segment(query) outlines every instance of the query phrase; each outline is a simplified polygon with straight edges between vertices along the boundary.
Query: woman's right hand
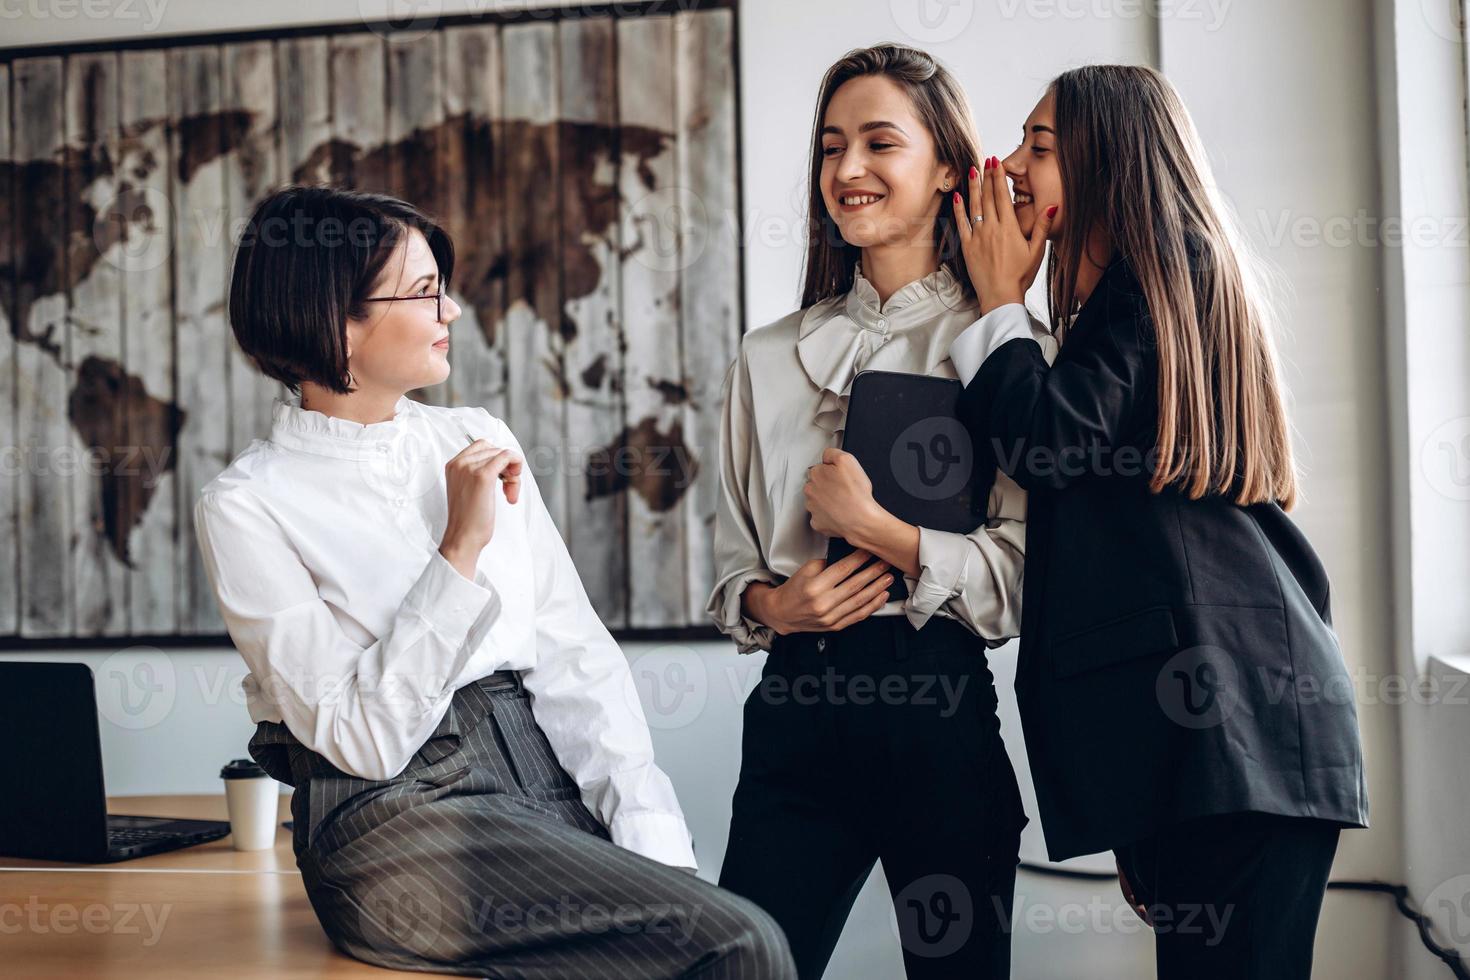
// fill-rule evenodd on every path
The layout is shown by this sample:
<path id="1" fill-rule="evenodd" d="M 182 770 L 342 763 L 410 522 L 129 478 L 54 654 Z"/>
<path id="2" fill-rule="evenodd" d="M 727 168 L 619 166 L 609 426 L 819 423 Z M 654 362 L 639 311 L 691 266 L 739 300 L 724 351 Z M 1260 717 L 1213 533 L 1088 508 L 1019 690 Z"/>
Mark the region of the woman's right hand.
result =
<path id="1" fill-rule="evenodd" d="M 984 163 L 983 174 L 972 166 L 968 207 L 958 191 L 953 192 L 952 201 L 955 222 L 967 271 L 976 290 L 981 316 L 1009 303 L 1023 303 L 1027 287 L 1034 280 L 1044 258 L 1046 243 L 1058 208 L 1053 207 L 1039 215 L 1029 239 L 1021 232 L 1013 200 L 1007 188 L 1005 170 L 998 159 L 990 156 Z"/>
<path id="2" fill-rule="evenodd" d="M 823 558 L 809 560 L 781 585 L 773 587 L 765 583 L 754 582 L 746 589 L 744 597 L 752 617 L 779 633 L 836 631 L 874 615 L 888 600 L 887 590 L 893 579 L 888 562 L 877 560 L 867 567 L 861 567 L 873 554 L 863 550 L 857 550 L 829 566 Z"/>
<path id="3" fill-rule="evenodd" d="M 477 439 L 445 464 L 448 515 L 446 528 L 439 550 L 466 578 L 473 579 L 474 564 L 480 552 L 493 538 L 495 520 L 495 481 L 504 481 L 506 500 L 513 505 L 518 501 L 523 461 L 511 450 L 494 446 L 484 439 Z"/>

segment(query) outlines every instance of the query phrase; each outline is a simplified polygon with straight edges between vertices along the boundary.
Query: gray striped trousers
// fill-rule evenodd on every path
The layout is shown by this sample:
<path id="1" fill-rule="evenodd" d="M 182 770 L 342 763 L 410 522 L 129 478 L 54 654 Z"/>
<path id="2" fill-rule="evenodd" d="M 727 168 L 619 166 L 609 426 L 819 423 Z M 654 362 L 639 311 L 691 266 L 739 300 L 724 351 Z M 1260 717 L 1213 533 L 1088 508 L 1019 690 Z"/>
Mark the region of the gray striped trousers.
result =
<path id="1" fill-rule="evenodd" d="M 276 778 L 293 786 L 294 852 L 312 908 L 333 945 L 356 959 L 387 968 L 461 975 L 538 980 L 582 980 L 586 978 L 728 978 L 794 980 L 796 975 L 786 938 L 771 917 L 747 899 L 613 844 L 606 828 L 582 803 L 578 788 L 556 759 L 531 711 L 529 698 L 515 672 L 499 672 L 459 689 L 439 726 L 400 775 L 382 782 L 351 777 L 299 743 L 281 723 L 260 722 L 249 753 Z"/>

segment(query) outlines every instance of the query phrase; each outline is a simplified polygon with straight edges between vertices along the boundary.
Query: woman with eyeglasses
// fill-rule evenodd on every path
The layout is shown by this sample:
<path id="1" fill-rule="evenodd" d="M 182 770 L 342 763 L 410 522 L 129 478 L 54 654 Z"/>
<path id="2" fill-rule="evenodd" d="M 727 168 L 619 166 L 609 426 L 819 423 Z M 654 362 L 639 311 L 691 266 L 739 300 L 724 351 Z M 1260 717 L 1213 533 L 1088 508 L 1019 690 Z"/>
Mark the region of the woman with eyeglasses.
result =
<path id="1" fill-rule="evenodd" d="M 444 290 L 454 271 L 450 236 L 422 212 L 397 198 L 291 186 L 260 203 L 241 237 L 231 285 L 228 317 L 241 349 L 261 371 L 294 392 L 275 402 L 269 439 L 255 441 L 202 489 L 193 511 L 199 544 L 227 629 L 251 670 L 243 682 L 256 731 L 248 751 L 272 776 L 293 786 L 294 854 L 315 912 L 332 943 L 351 956 L 387 968 L 479 976 L 795 977 L 787 945 L 775 922 L 752 903 L 694 877 L 693 845 L 672 785 L 654 760 L 648 728 L 624 657 L 593 609 L 511 429 L 481 408 L 425 406 L 406 395 L 448 377 L 447 329 L 461 309 Z"/>

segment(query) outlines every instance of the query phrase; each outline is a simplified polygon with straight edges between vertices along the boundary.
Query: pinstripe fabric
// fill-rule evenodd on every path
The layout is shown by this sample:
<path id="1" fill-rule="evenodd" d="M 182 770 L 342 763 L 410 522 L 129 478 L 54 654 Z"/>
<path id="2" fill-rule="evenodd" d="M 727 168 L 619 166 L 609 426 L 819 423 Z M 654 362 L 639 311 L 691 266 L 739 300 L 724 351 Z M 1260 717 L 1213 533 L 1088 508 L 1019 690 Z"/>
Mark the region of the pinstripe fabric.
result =
<path id="1" fill-rule="evenodd" d="M 293 786 L 294 848 L 309 900 L 334 946 L 357 959 L 390 968 L 461 975 L 546 980 L 689 978 L 764 980 L 796 977 L 786 940 L 773 919 L 751 902 L 690 875 L 612 844 L 606 827 L 589 811 L 537 725 L 517 672 L 504 670 L 458 689 L 446 715 L 400 775 L 379 782 L 349 776 L 300 744 L 280 722 L 260 722 L 249 753 L 276 778 Z"/>

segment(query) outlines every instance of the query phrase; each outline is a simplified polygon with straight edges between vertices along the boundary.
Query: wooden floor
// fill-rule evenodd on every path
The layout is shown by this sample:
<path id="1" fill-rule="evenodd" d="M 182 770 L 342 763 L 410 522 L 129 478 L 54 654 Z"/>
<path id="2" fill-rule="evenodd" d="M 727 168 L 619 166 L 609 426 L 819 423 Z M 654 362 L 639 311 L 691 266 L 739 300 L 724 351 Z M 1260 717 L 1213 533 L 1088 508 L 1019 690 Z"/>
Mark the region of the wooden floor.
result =
<path id="1" fill-rule="evenodd" d="M 385 970 L 350 958 L 333 948 L 319 925 L 306 896 L 291 848 L 291 832 L 277 824 L 277 842 L 272 850 L 242 852 L 232 849 L 231 838 L 106 866 L 0 857 L 0 976 L 7 978 L 151 978 L 194 978 L 222 970 L 233 978 L 421 977 L 425 974 Z M 109 812 L 208 819 L 227 818 L 223 794 L 222 795 L 109 797 Z M 288 796 L 281 796 L 280 821 L 289 820 Z"/>

